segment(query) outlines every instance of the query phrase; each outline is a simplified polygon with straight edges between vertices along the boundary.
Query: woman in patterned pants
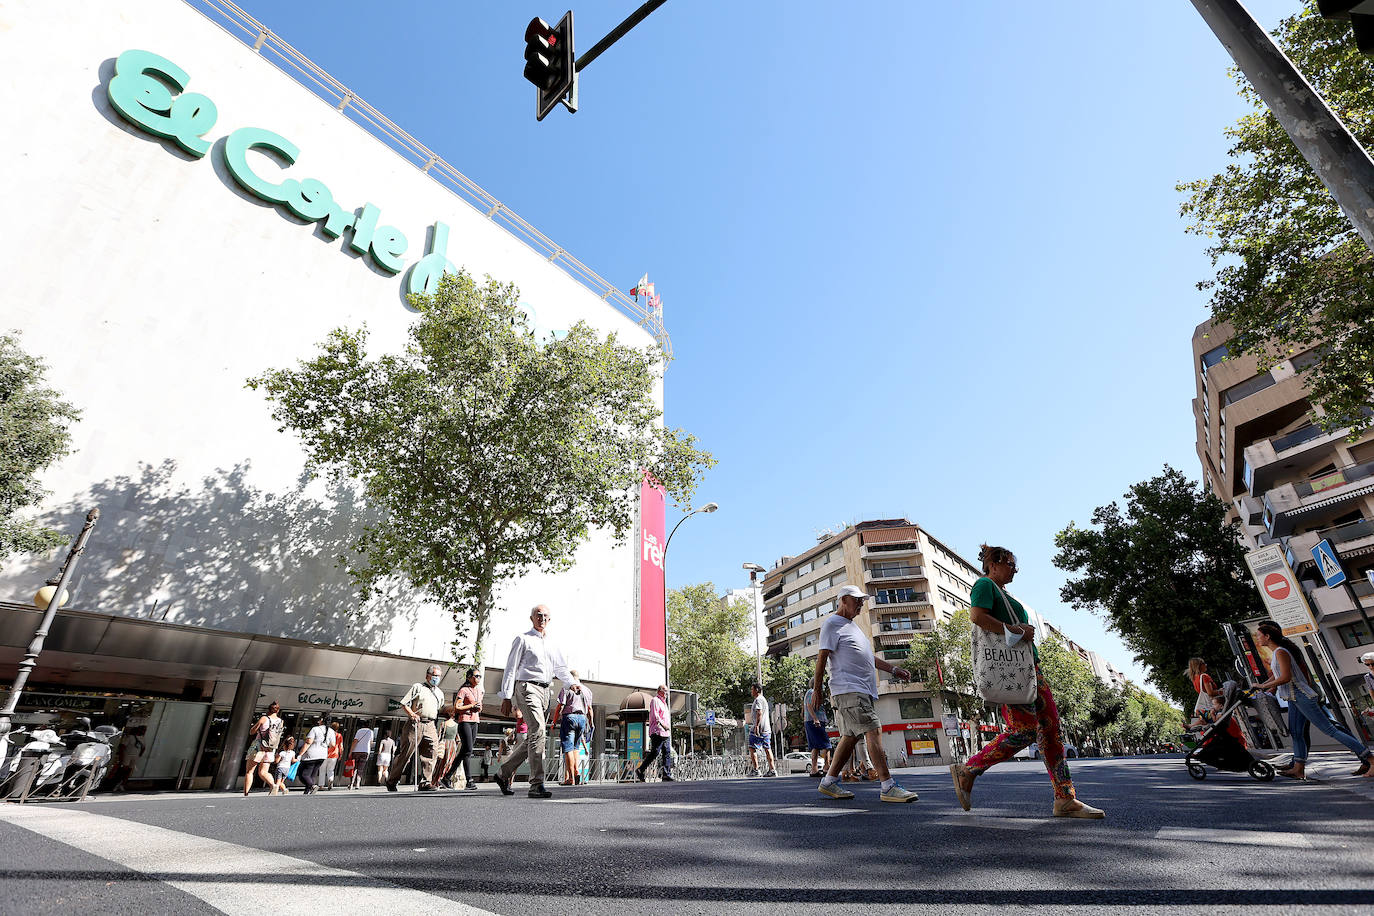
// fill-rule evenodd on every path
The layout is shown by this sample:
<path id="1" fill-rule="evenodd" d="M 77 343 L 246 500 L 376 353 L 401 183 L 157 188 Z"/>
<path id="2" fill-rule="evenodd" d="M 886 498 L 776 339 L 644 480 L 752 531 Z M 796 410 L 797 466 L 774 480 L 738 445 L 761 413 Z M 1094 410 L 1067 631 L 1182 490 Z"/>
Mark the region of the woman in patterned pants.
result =
<path id="1" fill-rule="evenodd" d="M 963 810 L 970 810 L 972 788 L 975 778 L 992 766 L 1010 758 L 1036 740 L 1054 788 L 1053 816 L 1098 819 L 1104 817 L 1103 811 L 1077 800 L 1065 757 L 1057 708 L 1050 689 L 1040 669 L 1038 651 L 1034 651 L 1036 664 L 1037 696 L 1033 706 L 1002 706 L 1002 713 L 1009 730 L 1001 734 L 965 764 L 953 763 L 951 770 L 957 797 Z M 986 575 L 975 582 L 970 601 L 973 624 L 998 635 L 1010 632 L 1033 640 L 1034 628 L 1023 606 L 1003 589 L 1013 578 L 1017 569 L 1015 556 L 1009 550 L 984 544 L 979 557 Z"/>

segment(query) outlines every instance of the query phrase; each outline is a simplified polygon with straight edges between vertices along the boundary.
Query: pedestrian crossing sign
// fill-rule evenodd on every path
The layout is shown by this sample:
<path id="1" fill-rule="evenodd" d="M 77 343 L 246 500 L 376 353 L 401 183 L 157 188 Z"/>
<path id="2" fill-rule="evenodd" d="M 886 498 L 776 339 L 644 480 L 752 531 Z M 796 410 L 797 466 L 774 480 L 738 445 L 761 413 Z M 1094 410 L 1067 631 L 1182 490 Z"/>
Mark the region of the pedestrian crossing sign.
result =
<path id="1" fill-rule="evenodd" d="M 1333 587 L 1343 584 L 1346 580 L 1346 575 L 1338 559 L 1334 547 L 1328 539 L 1322 539 L 1312 547 L 1311 551 L 1319 571 L 1328 587 Z"/>

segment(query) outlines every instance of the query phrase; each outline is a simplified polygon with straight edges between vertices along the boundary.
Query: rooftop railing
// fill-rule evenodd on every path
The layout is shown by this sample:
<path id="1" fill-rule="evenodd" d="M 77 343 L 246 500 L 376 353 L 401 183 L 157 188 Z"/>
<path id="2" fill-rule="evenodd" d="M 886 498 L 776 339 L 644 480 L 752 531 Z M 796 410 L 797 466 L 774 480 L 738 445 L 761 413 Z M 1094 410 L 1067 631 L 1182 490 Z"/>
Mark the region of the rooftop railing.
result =
<path id="1" fill-rule="evenodd" d="M 671 341 L 662 320 L 661 312 L 637 301 L 592 270 L 394 122 L 378 111 L 230 0 L 184 0 L 187 4 L 249 47 L 295 81 L 469 205 L 652 334 L 670 362 L 672 358 Z"/>
<path id="2" fill-rule="evenodd" d="M 1300 497 L 1306 497 L 1374 476 L 1374 460 L 1314 476 L 1308 480 L 1295 484 L 1295 490 Z"/>

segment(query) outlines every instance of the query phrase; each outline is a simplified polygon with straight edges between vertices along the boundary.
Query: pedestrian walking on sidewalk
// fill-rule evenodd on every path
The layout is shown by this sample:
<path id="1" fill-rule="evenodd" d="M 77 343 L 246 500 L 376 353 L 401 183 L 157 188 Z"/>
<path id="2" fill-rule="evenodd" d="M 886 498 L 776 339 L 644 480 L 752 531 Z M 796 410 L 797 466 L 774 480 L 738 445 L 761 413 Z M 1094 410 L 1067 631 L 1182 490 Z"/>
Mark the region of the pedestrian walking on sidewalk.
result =
<path id="1" fill-rule="evenodd" d="M 1278 697 L 1288 703 L 1288 727 L 1293 743 L 1293 760 L 1289 767 L 1278 769 L 1279 774 L 1296 779 L 1305 779 L 1305 766 L 1309 748 L 1304 728 L 1307 723 L 1343 745 L 1358 757 L 1359 766 L 1352 775 L 1374 778 L 1371 751 L 1359 740 L 1331 721 L 1321 706 L 1308 669 L 1299 647 L 1283 634 L 1282 629 L 1276 622 L 1265 620 L 1258 625 L 1255 639 L 1258 647 L 1271 649 L 1271 677 L 1256 687 L 1266 690 L 1277 688 Z"/>
<path id="2" fill-rule="evenodd" d="M 284 795 L 289 793 L 290 769 L 296 758 L 294 737 L 286 737 L 282 749 L 277 752 L 274 776 L 275 774 L 275 790 L 272 794 Z"/>
<path id="3" fill-rule="evenodd" d="M 858 586 L 846 585 L 840 591 L 838 608 L 825 619 L 820 632 L 818 653 L 811 691 L 812 698 L 822 694 L 827 665 L 831 666 L 830 685 L 840 737 L 828 770 L 818 787 L 821 794 L 838 799 L 851 799 L 855 795 L 840 784 L 840 774 L 860 740 L 866 744 L 870 759 L 881 781 L 880 801 L 894 803 L 909 803 L 917 800 L 917 794 L 902 787 L 891 776 L 881 742 L 881 723 L 875 709 L 877 694 L 877 670 L 883 670 L 902 680 L 910 680 L 910 672 L 876 656 L 869 638 L 854 621 L 868 596 Z"/>
<path id="4" fill-rule="evenodd" d="M 423 792 L 433 791 L 432 778 L 438 741 L 435 722 L 443 701 L 443 692 L 438 688 L 443 674 L 440 666 L 432 665 L 426 671 L 425 681 L 413 683 L 401 700 L 401 708 L 408 720 L 402 727 L 386 785 L 387 791 L 394 792 L 403 776 L 413 754 L 419 753 L 420 773 L 417 789 Z"/>
<path id="5" fill-rule="evenodd" d="M 374 734 L 373 728 L 364 726 L 355 731 L 350 751 L 350 758 L 353 763 L 353 773 L 350 779 L 349 790 L 366 785 L 366 766 L 371 753 Z"/>
<path id="6" fill-rule="evenodd" d="M 378 782 L 386 785 L 389 781 L 389 771 L 395 754 L 396 742 L 389 732 L 384 732 L 379 744 L 378 753 Z"/>
<path id="7" fill-rule="evenodd" d="M 644 781 L 648 768 L 658 754 L 662 752 L 662 781 L 667 782 L 675 781 L 671 774 L 672 765 L 671 718 L 668 702 L 668 686 L 660 685 L 650 704 L 650 713 L 648 725 L 650 748 L 648 753 L 637 769 L 636 774 L 638 781 Z"/>
<path id="8" fill-rule="evenodd" d="M 272 790 L 268 794 L 276 794 L 276 784 L 270 771 L 271 764 L 275 758 L 285 725 L 279 714 L 281 705 L 274 701 L 269 704 L 267 711 L 254 726 L 251 733 L 253 737 L 247 752 L 243 794 L 246 798 L 251 790 L 255 769 L 263 782 Z"/>
<path id="9" fill-rule="evenodd" d="M 1002 710 L 1007 729 L 964 764 L 955 762 L 950 768 L 958 800 L 964 810 L 970 810 L 973 781 L 992 766 L 1009 759 L 1036 740 L 1054 789 L 1053 815 L 1061 817 L 1101 819 L 1105 812 L 1077 800 L 1065 757 L 1058 712 L 1051 690 L 1040 669 L 1038 652 L 1032 643 L 1038 693 L 1034 705 L 1021 706 L 1003 705 Z M 1033 641 L 1035 628 L 1023 606 L 1005 591 L 1017 571 L 1016 557 L 1009 549 L 983 544 L 979 556 L 985 575 L 976 581 L 970 599 L 972 624 L 997 635 L 1011 633 Z"/>
<path id="10" fill-rule="evenodd" d="M 473 755 L 475 750 L 476 738 L 482 707 L 481 673 L 473 667 L 467 671 L 465 685 L 457 691 L 454 704 L 457 712 L 459 747 L 457 760 L 460 767 L 456 776 L 451 776 L 450 781 L 456 778 L 461 779 L 466 789 L 477 790 L 477 781 L 472 777 Z"/>
<path id="11" fill-rule="evenodd" d="M 575 684 L 564 688 L 560 693 L 551 721 L 558 725 L 560 747 L 563 757 L 563 778 L 560 785 L 575 785 L 578 779 L 578 747 L 583 741 L 588 730 L 592 707 L 592 692 L 583 685 Z M 572 669 L 571 674 L 577 678 L 577 672 Z"/>
<path id="12" fill-rule="evenodd" d="M 326 758 L 322 766 L 322 776 L 321 783 L 325 791 L 332 790 L 337 767 L 342 755 L 343 736 L 340 722 L 336 720 L 330 723 L 332 735 L 327 751 Z"/>
<path id="13" fill-rule="evenodd" d="M 314 795 L 318 790 L 318 784 L 321 767 L 327 758 L 328 749 L 336 733 L 329 727 L 325 716 L 319 716 L 316 725 L 309 731 L 301 750 L 298 777 L 306 789 L 306 795 Z"/>
<path id="14" fill-rule="evenodd" d="M 751 686 L 751 716 L 753 720 L 750 727 L 748 741 L 751 769 L 747 775 L 753 777 L 762 775 L 772 777 L 777 775 L 771 740 L 771 731 L 769 703 L 763 694 L 761 684 L 754 682 Z M 760 772 L 758 753 L 761 749 L 764 753 L 767 770 Z"/>
<path id="15" fill-rule="evenodd" d="M 527 726 L 526 735 L 516 743 L 494 778 L 503 795 L 514 795 L 510 784 L 522 759 L 528 759 L 530 778 L 529 798 L 548 799 L 553 795 L 545 786 L 544 757 L 551 682 L 555 676 L 566 685 L 580 685 L 580 681 L 571 672 L 560 649 L 547 635 L 546 629 L 553 616 L 546 605 L 537 605 L 530 614 L 532 628 L 513 641 L 504 672 L 500 694 L 502 698 L 501 714 L 508 717 L 517 705 Z"/>
<path id="16" fill-rule="evenodd" d="M 828 766 L 830 755 L 830 739 L 828 733 L 828 718 L 825 708 L 823 695 L 816 692 L 812 687 L 805 692 L 803 707 L 804 729 L 811 758 L 809 773 L 812 777 L 820 778 Z"/>
<path id="17" fill-rule="evenodd" d="M 440 712 L 440 720 L 437 726 L 438 738 L 438 746 L 433 778 L 434 784 L 445 789 L 452 789 L 449 779 L 458 754 L 458 730 L 457 714 L 454 706 L 450 704 L 443 707 Z"/>

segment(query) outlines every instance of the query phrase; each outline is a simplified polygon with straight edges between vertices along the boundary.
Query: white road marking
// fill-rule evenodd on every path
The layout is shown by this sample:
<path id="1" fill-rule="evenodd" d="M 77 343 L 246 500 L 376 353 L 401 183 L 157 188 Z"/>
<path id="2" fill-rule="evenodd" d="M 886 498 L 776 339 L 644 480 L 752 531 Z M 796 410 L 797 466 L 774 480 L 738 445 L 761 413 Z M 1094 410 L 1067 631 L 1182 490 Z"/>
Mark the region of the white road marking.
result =
<path id="1" fill-rule="evenodd" d="M 441 896 L 400 886 L 371 876 L 240 845 L 74 809 L 0 804 L 1 820 L 146 875 L 185 892 L 232 916 L 263 913 L 263 901 L 283 898 L 318 891 L 346 892 L 350 911 L 432 916 L 435 912 L 450 912 L 473 916 L 495 915 Z"/>
<path id="2" fill-rule="evenodd" d="M 719 806 L 702 803 L 645 803 L 638 806 L 643 808 L 681 810 L 686 810 L 717 807 Z"/>
<path id="3" fill-rule="evenodd" d="M 781 808 L 771 809 L 771 813 L 824 817 L 836 817 L 851 814 L 862 813 L 863 809 L 851 808 L 846 809 L 838 808 L 822 808 L 806 806 L 794 806 Z"/>
<path id="4" fill-rule="evenodd" d="M 1226 844 L 1305 848 L 1310 849 L 1312 845 L 1305 835 L 1301 833 L 1210 828 L 1163 827 L 1157 832 L 1156 839 L 1179 841 L 1197 841 Z"/>
<path id="5" fill-rule="evenodd" d="M 586 797 L 574 797 L 572 798 L 557 798 L 553 799 L 548 803 L 557 804 L 601 804 L 610 802 L 610 799 Z"/>
<path id="6" fill-rule="evenodd" d="M 1028 830 L 1035 826 L 1047 823 L 1049 819 L 989 816 L 965 814 L 956 814 L 943 816 L 942 823 L 955 825 L 1008 830 Z"/>

